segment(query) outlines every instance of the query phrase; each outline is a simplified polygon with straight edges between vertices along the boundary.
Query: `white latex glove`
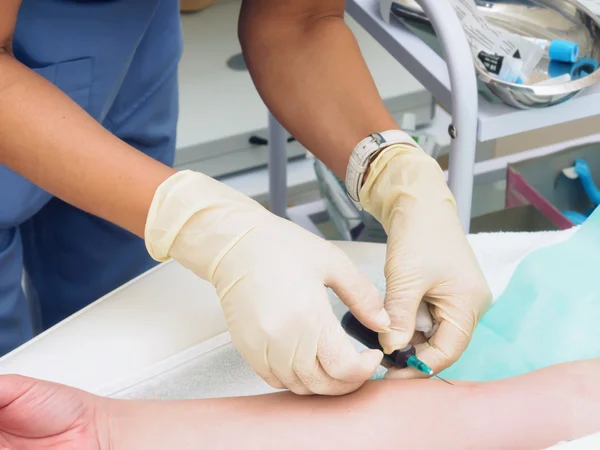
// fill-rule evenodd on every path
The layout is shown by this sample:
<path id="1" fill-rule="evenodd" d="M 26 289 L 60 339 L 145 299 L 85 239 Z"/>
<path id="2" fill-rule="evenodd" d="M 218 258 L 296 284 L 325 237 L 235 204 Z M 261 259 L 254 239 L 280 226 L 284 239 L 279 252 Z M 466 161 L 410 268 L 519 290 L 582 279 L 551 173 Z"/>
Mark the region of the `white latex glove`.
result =
<path id="1" fill-rule="evenodd" d="M 148 215 L 145 233 L 147 248 L 154 258 L 162 262 L 170 256 L 214 285 L 222 305 L 234 345 L 257 373 L 272 387 L 289 389 L 298 394 L 317 394 L 340 395 L 355 391 L 375 372 L 383 356 L 380 351 L 372 350 L 357 353 L 332 311 L 326 289 L 330 287 L 364 324 L 378 331 L 386 331 L 390 322 L 378 291 L 339 248 L 292 223 L 273 215 L 256 202 L 227 186 L 199 173 L 185 171 L 172 176 L 161 185 L 156 193 Z"/>
<path id="2" fill-rule="evenodd" d="M 366 180 L 360 192 L 361 205 L 382 224 L 388 235 L 385 269 L 386 283 L 385 307 L 392 321 L 390 333 L 380 334 L 380 341 L 386 353 L 405 347 L 409 342 L 416 343 L 417 356 L 438 373 L 456 361 L 467 347 L 478 321 L 491 305 L 491 292 L 459 222 L 453 197 L 447 185 L 442 171 L 437 162 L 416 145 L 403 144 L 388 147 L 371 163 Z M 426 303 L 433 319 L 433 328 L 423 321 L 416 326 L 417 311 L 424 308 L 422 301 Z M 420 373 L 410 368 L 405 370 L 391 369 L 386 376 L 393 378 L 417 377 Z M 425 332 L 415 334 L 415 330 Z"/>

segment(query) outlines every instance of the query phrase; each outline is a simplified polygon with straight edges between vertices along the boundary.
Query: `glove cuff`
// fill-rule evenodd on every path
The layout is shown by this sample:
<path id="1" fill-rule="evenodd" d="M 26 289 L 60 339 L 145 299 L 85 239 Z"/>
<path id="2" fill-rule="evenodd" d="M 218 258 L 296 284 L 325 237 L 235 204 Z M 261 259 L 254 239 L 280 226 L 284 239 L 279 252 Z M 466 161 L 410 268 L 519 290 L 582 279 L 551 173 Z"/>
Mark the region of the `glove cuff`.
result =
<path id="1" fill-rule="evenodd" d="M 169 252 L 174 241 L 180 230 L 195 212 L 196 208 L 189 208 L 177 200 L 179 190 L 185 190 L 195 183 L 195 178 L 191 171 L 180 171 L 167 179 L 159 186 L 154 195 L 146 220 L 144 237 L 147 250 L 152 258 L 161 262 L 169 259 Z"/>
<path id="2" fill-rule="evenodd" d="M 155 193 L 147 218 L 145 229 L 145 244 L 150 255 L 156 260 L 161 262 L 173 257 L 186 267 L 191 269 L 204 279 L 210 279 L 214 268 L 223 255 L 244 235 L 251 229 L 257 220 L 257 211 L 265 211 L 260 204 L 232 188 L 200 173 L 188 170 L 176 173 L 161 184 Z M 242 220 L 241 216 L 252 216 L 251 220 Z M 188 230 L 187 223 L 194 223 Z"/>
<path id="3" fill-rule="evenodd" d="M 455 200 L 447 185 L 443 172 L 437 161 L 427 154 L 418 146 L 398 144 L 383 150 L 371 164 L 369 168 L 369 174 L 360 192 L 361 206 L 368 212 L 381 222 L 383 226 L 387 230 L 392 212 L 398 207 L 409 207 L 410 203 L 429 204 L 449 203 L 455 208 Z"/>

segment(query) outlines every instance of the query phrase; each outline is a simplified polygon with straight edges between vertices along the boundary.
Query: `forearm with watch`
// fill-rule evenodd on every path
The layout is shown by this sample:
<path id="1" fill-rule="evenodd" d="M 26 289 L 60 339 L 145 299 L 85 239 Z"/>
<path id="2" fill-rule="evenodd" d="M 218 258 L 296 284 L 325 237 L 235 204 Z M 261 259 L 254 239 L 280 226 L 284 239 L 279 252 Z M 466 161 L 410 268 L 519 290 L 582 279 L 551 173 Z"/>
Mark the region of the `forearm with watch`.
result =
<path id="1" fill-rule="evenodd" d="M 387 282 L 385 304 L 391 319 L 392 332 L 380 335 L 380 341 L 387 354 L 410 343 L 416 344 L 418 356 L 438 373 L 457 360 L 466 348 L 477 323 L 489 306 L 491 299 L 486 282 L 458 221 L 454 199 L 446 184 L 443 172 L 435 160 L 426 154 L 410 136 L 400 130 L 390 130 L 370 135 L 360 142 L 353 151 L 348 164 L 346 183 L 349 197 L 381 222 L 388 236 L 385 272 Z M 421 376 L 413 369 L 393 370 L 388 371 L 387 377 L 406 377 Z M 429 314 L 433 320 L 428 322 Z"/>
<path id="2" fill-rule="evenodd" d="M 419 356 L 437 373 L 457 360 L 465 349 L 479 320 L 491 304 L 491 295 L 484 276 L 460 226 L 453 197 L 437 162 L 420 149 L 412 138 L 400 130 L 381 99 L 354 37 L 344 22 L 344 2 L 339 0 L 296 2 L 259 1 L 243 2 L 240 30 L 242 46 L 253 79 L 266 104 L 286 129 L 346 182 L 349 196 L 381 222 L 388 235 L 385 275 L 387 280 L 385 306 L 391 320 L 391 332 L 379 334 L 386 353 L 402 348 L 412 341 L 416 345 Z M 388 377 L 419 377 L 415 369 L 389 370 Z M 434 324 L 421 323 L 417 326 L 417 312 L 429 310 Z"/>

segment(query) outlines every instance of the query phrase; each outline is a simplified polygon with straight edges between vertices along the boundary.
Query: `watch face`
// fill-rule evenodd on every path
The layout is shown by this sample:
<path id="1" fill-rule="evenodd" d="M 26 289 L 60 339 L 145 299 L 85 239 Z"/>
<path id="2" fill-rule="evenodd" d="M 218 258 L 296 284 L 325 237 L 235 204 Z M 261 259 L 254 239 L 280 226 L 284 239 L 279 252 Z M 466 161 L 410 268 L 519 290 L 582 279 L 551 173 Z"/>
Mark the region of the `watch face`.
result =
<path id="1" fill-rule="evenodd" d="M 374 141 L 379 145 L 380 145 L 386 142 L 385 138 L 379 133 L 374 133 L 371 135 Z"/>

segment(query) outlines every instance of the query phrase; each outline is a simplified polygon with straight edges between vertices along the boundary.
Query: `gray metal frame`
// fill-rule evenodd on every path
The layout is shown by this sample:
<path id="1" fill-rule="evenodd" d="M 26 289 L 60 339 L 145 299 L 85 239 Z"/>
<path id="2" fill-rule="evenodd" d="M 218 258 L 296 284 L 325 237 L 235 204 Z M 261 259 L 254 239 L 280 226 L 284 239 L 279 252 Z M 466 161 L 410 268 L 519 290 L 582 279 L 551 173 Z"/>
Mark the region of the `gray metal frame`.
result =
<path id="1" fill-rule="evenodd" d="M 450 83 L 453 87 L 451 95 L 454 100 L 460 98 L 460 101 L 452 101 L 453 125 L 456 131 L 451 150 L 449 169 L 449 185 L 456 199 L 459 217 L 464 230 L 468 233 L 470 220 L 477 128 L 477 115 L 478 99 L 476 78 L 468 42 L 461 25 L 453 9 L 449 3 L 437 0 L 419 0 L 420 5 L 430 18 L 438 35 L 444 44 L 444 50 L 450 69 Z M 276 119 L 269 112 L 269 207 L 272 212 L 282 217 L 286 215 L 287 194 L 286 171 L 286 132 Z M 352 14 L 350 6 L 348 13 Z"/>
<path id="2" fill-rule="evenodd" d="M 600 114 L 600 84 L 589 88 L 576 97 L 562 104 L 542 109 L 519 110 L 504 104 L 491 102 L 478 95 L 474 68 L 467 40 L 455 12 L 448 1 L 438 0 L 417 0 L 430 19 L 442 46 L 447 62 L 404 25 L 395 19 L 392 25 L 387 24 L 381 17 L 378 0 L 346 0 L 346 11 L 427 89 L 446 110 L 451 111 L 456 135 L 452 142 L 449 171 L 449 184 L 456 197 L 459 217 L 464 230 L 468 233 L 470 221 L 476 142 L 491 140 Z M 285 195 L 285 185 L 271 186 L 279 191 L 270 194 L 281 202 L 280 195 Z M 270 151 L 279 151 L 276 146 L 272 146 Z M 274 179 L 278 174 L 270 174 Z"/>
<path id="3" fill-rule="evenodd" d="M 465 234 L 469 232 L 472 201 L 474 169 L 477 139 L 478 96 L 477 83 L 470 47 L 462 26 L 450 2 L 437 0 L 417 0 L 430 20 L 435 31 L 440 41 L 447 64 L 450 80 L 453 124 L 451 133 L 452 141 L 449 163 L 449 186 L 456 200 L 458 215 Z"/>

